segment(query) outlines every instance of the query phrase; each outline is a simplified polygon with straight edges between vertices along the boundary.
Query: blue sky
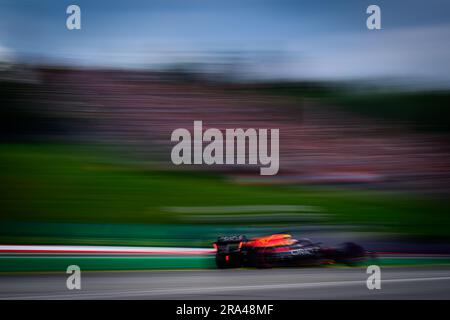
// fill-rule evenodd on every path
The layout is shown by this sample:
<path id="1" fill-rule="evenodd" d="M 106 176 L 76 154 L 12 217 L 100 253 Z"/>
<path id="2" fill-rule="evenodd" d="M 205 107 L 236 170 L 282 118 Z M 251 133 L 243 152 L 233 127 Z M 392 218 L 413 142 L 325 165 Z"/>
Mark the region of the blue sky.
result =
<path id="1" fill-rule="evenodd" d="M 346 1 L 326 0 L 307 1 L 277 0 L 232 0 L 226 1 L 204 0 L 155 0 L 101 1 L 22 0 L 10 1 L 0 0 L 0 57 L 21 58 L 37 57 L 85 65 L 142 67 L 174 62 L 203 61 L 205 52 L 245 52 L 252 62 L 255 73 L 265 77 L 320 78 L 335 78 L 339 79 L 388 76 L 426 78 L 442 81 L 450 80 L 450 17 L 450 1 L 442 0 L 419 1 L 415 0 L 350 0 Z M 70 31 L 65 28 L 66 14 L 65 9 L 70 4 L 80 5 L 82 13 L 82 30 Z M 382 12 L 382 31 L 369 31 L 366 27 L 366 7 L 371 4 L 380 5 Z"/>

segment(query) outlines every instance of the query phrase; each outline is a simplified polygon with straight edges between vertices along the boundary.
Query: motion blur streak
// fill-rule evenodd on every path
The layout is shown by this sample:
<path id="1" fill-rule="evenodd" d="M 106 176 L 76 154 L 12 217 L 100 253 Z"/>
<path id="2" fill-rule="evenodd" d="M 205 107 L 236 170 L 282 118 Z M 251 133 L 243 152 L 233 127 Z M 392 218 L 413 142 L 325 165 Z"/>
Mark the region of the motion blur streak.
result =
<path id="1" fill-rule="evenodd" d="M 85 273 L 84 278 L 85 285 L 82 291 L 73 293 L 61 290 L 60 282 L 65 278 L 63 274 L 0 276 L 3 285 L 0 289 L 0 299 L 195 299 L 229 299 L 230 295 L 235 299 L 301 299 L 449 299 L 448 287 L 450 283 L 450 272 L 448 268 L 409 269 L 401 268 L 385 269 L 382 290 L 367 290 L 365 275 L 360 269 L 337 269 L 332 273 L 324 269 L 294 270 L 290 269 L 266 270 L 241 270 L 237 272 L 214 271 L 185 271 L 119 272 L 121 273 L 105 272 Z"/>
<path id="2" fill-rule="evenodd" d="M 108 254 L 113 253 L 144 254 L 186 254 L 190 255 L 201 254 L 209 254 L 214 253 L 214 249 L 196 248 L 156 247 L 122 247 L 116 246 L 112 247 L 100 246 L 37 246 L 15 245 L 0 245 L 0 252 L 5 253 L 93 253 L 100 254 L 104 253 Z"/>

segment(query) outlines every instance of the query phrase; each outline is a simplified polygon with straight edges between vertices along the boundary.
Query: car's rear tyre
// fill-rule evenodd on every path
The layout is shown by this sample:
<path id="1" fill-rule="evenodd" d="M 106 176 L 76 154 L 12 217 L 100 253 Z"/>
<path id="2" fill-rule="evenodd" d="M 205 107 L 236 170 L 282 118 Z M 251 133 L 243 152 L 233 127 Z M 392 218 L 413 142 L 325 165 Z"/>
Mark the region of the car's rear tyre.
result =
<path id="1" fill-rule="evenodd" d="M 229 268 L 229 266 L 226 261 L 224 256 L 216 255 L 216 260 L 215 258 L 217 268 L 220 269 L 224 269 Z"/>

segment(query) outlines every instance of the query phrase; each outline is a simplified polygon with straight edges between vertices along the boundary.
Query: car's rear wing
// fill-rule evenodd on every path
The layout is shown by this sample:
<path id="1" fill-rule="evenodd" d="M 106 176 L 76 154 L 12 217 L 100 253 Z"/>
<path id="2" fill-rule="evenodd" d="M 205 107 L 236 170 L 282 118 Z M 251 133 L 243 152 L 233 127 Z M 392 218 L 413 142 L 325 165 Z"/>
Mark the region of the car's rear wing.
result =
<path id="1" fill-rule="evenodd" d="M 213 243 L 214 248 L 216 249 L 218 253 L 225 254 L 223 253 L 227 254 L 231 252 L 238 252 L 243 244 L 243 243 L 247 241 L 247 240 L 246 236 L 242 235 L 234 235 L 230 236 L 218 236 L 217 241 Z"/>
<path id="2" fill-rule="evenodd" d="M 216 243 L 219 244 L 227 244 L 238 243 L 247 241 L 247 239 L 245 235 L 233 235 L 229 236 L 219 236 L 217 239 Z"/>

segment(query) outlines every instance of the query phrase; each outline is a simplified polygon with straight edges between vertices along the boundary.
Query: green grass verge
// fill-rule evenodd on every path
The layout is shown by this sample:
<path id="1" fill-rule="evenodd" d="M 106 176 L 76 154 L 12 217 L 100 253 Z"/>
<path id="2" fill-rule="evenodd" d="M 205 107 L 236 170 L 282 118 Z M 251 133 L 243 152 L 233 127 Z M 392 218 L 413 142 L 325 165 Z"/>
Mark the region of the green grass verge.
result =
<path id="1" fill-rule="evenodd" d="M 163 256 L 141 257 L 85 257 L 87 256 L 61 257 L 56 256 L 48 257 L 40 257 L 30 256 L 26 257 L 8 256 L 0 256 L 0 272 L 32 272 L 55 271 L 64 272 L 69 265 L 78 265 L 82 271 L 103 271 L 138 270 L 169 269 L 215 269 L 214 256 Z M 360 266 L 365 266 L 373 264 L 381 266 L 423 266 L 450 265 L 450 258 L 416 258 L 418 257 L 408 258 L 390 257 L 388 258 L 379 258 L 365 262 Z"/>
<path id="2" fill-rule="evenodd" d="M 91 146 L 38 144 L 2 144 L 0 148 L 0 166 L 2 181 L 0 185 L 0 224 L 8 222 L 88 223 L 105 224 L 183 224 L 187 221 L 179 214 L 165 212 L 162 208 L 170 206 L 274 205 L 308 205 L 320 207 L 329 217 L 326 224 L 340 223 L 366 225 L 368 230 L 392 232 L 416 236 L 450 237 L 450 201 L 418 195 L 313 187 L 253 186 L 235 185 L 220 177 L 206 174 L 158 171 L 120 161 L 115 156 L 98 154 L 98 150 Z M 14 236 L 0 235 L 0 241 L 7 239 L 9 243 L 19 240 L 23 241 L 31 233 L 25 229 L 14 230 Z M 34 243 L 46 243 L 38 238 L 29 238 Z M 116 234 L 110 234 L 110 239 L 114 240 Z M 79 243 L 90 243 L 88 239 Z"/>

